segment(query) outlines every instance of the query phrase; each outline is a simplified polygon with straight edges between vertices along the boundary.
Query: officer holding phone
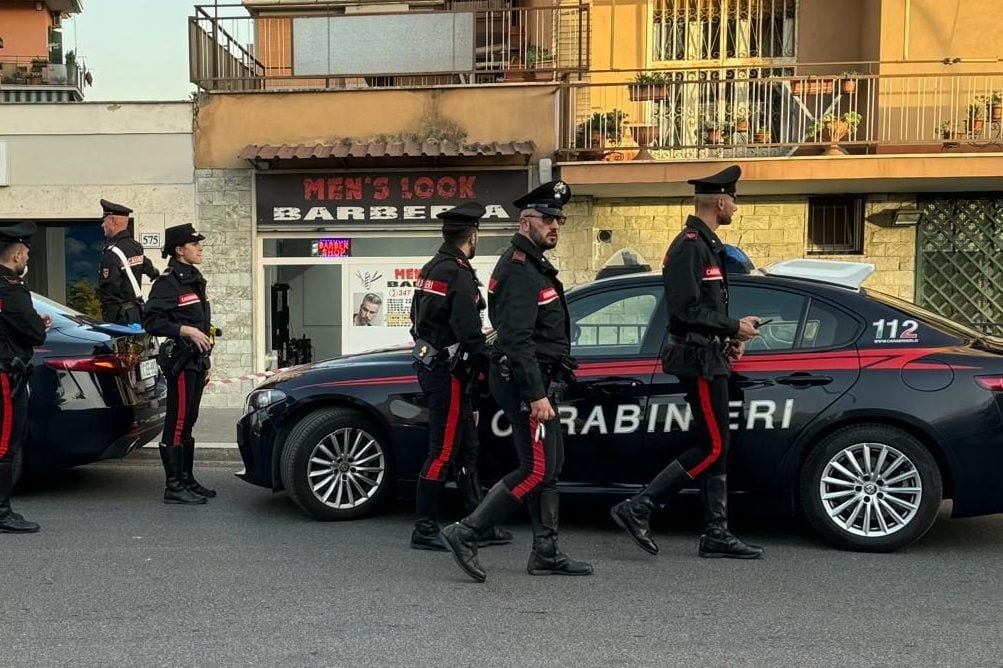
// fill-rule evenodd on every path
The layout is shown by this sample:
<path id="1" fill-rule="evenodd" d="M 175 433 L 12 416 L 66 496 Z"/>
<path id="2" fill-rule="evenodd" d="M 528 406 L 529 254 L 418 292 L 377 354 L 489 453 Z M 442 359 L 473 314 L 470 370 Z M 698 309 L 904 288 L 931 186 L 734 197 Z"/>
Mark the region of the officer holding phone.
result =
<path id="1" fill-rule="evenodd" d="M 688 217 L 685 228 L 670 245 L 664 259 L 662 272 L 669 320 L 668 344 L 662 355 L 663 370 L 681 380 L 693 418 L 688 434 L 693 440 L 691 446 L 659 473 L 642 492 L 610 509 L 612 518 L 643 550 L 656 555 L 659 548 L 650 536 L 650 513 L 675 492 L 699 478 L 706 526 L 699 543 L 700 557 L 756 559 L 764 556 L 763 548 L 744 543 L 728 531 L 726 468 L 729 439 L 729 379 L 732 363 L 743 356 L 745 342 L 758 335 L 759 317 L 749 315 L 738 320 L 729 317 L 725 248 L 715 231 L 722 225 L 730 225 L 737 210 L 735 188 L 742 171 L 734 165 L 708 178 L 688 181 L 695 187 L 695 214 Z"/>

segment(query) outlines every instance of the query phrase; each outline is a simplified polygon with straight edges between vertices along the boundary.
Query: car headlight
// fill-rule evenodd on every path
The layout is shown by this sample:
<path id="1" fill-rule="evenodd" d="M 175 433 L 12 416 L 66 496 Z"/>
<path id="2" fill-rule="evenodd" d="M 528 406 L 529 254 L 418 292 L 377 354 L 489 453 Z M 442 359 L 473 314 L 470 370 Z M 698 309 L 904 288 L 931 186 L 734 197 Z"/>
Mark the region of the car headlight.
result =
<path id="1" fill-rule="evenodd" d="M 260 410 L 283 400 L 288 396 L 280 390 L 274 389 L 253 390 L 248 396 L 245 405 L 245 414 Z"/>

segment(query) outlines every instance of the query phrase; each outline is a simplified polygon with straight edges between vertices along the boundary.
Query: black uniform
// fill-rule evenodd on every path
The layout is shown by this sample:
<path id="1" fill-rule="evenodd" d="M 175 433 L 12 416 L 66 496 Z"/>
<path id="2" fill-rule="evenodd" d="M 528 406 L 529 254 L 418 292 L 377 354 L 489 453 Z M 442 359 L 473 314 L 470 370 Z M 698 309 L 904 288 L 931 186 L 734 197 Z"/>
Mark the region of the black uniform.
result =
<path id="1" fill-rule="evenodd" d="M 487 371 L 488 361 L 482 318 L 486 304 L 479 289 L 480 283 L 467 257 L 454 243 L 447 241 L 421 270 L 411 306 L 412 336 L 415 340 L 414 367 L 429 404 L 429 449 L 417 484 L 416 503 L 417 518 L 411 537 L 411 546 L 419 549 L 446 550 L 439 535 L 440 498 L 447 473 L 452 467 L 467 512 L 474 510 L 483 497 L 477 473 L 479 443 L 471 395 Z M 476 202 L 468 202 L 441 214 L 444 235 L 477 227 L 486 209 Z M 481 537 L 481 544 L 503 544 L 511 541 L 512 534 L 496 528 Z"/>
<path id="2" fill-rule="evenodd" d="M 195 444 L 192 431 L 198 415 L 203 390 L 210 365 L 210 352 L 200 352 L 179 334 L 182 326 L 191 326 L 208 335 L 212 333 L 210 304 L 206 292 L 206 281 L 197 268 L 172 258 L 164 272 L 153 284 L 143 319 L 143 326 L 150 334 L 167 338 L 161 345 L 160 363 L 167 382 L 167 413 L 160 447 L 168 480 L 165 492 L 165 503 L 205 503 L 205 497 L 213 497 L 217 493 L 197 483 L 192 474 Z M 203 239 L 189 224 L 167 229 L 165 250 L 189 242 Z"/>
<path id="3" fill-rule="evenodd" d="M 134 276 L 137 287 L 141 288 L 143 275 L 147 275 L 152 281 L 160 274 L 145 255 L 142 246 L 132 238 L 127 230 L 123 230 L 107 241 L 104 248 L 99 269 L 99 293 L 103 321 L 121 324 L 140 323 L 142 316 L 142 296 L 134 289 L 124 266 L 122 258 L 112 249 L 117 248 L 125 256 L 125 264 Z M 126 217 L 132 214 L 131 208 L 102 199 L 100 203 L 104 217 L 113 216 Z"/>
<path id="4" fill-rule="evenodd" d="M 142 246 L 125 230 L 108 240 L 102 254 L 100 266 L 99 289 L 103 321 L 121 324 L 138 323 L 142 317 L 142 298 L 135 295 L 130 281 L 123 268 L 121 258 L 110 248 L 117 247 L 122 251 L 138 285 L 142 286 L 142 277 L 146 274 L 151 280 L 158 277 L 159 273 L 153 265 L 151 260 L 145 256 Z"/>
<path id="5" fill-rule="evenodd" d="M 519 232 L 498 261 L 488 285 L 490 319 L 498 334 L 489 377 L 490 390 L 510 423 L 519 466 L 494 485 L 478 508 L 463 520 L 442 530 L 442 535 L 461 569 L 480 582 L 487 577 L 477 560 L 475 535 L 491 528 L 526 502 L 533 527 L 533 549 L 526 569 L 532 574 L 591 575 L 590 564 L 569 559 L 557 546 L 559 501 L 556 484 L 563 462 L 563 441 L 559 416 L 542 423 L 530 417 L 530 403 L 548 398 L 556 413 L 563 385 L 573 380 L 574 362 L 570 355 L 570 323 L 564 291 L 557 270 L 530 238 Z M 571 196 L 567 184 L 560 181 L 546 183 L 515 202 L 533 231 L 541 218 L 544 225 L 563 222 L 562 208 Z"/>
<path id="6" fill-rule="evenodd" d="M 29 364 L 33 354 L 33 347 L 44 343 L 46 336 L 45 323 L 33 307 L 30 294 L 22 278 L 7 266 L 0 265 L 0 532 L 34 532 L 39 530 L 39 525 L 25 520 L 10 508 L 10 498 L 13 485 L 15 460 L 26 436 Z M 34 223 L 22 223 L 0 229 L 0 251 L 14 242 L 28 245 L 35 230 Z"/>
<path id="7" fill-rule="evenodd" d="M 728 378 L 731 372 L 728 350 L 740 328 L 740 322 L 728 316 L 728 288 L 725 249 L 717 235 L 697 216 L 689 216 L 684 229 L 671 243 L 664 258 L 662 272 L 669 323 L 669 336 L 662 356 L 663 370 L 679 378 L 693 417 L 689 435 L 692 445 L 659 473 L 641 493 L 613 507 L 610 513 L 616 523 L 626 530 L 642 549 L 656 555 L 659 549 L 650 536 L 649 521 L 651 512 L 675 491 L 700 477 L 706 529 L 700 540 L 700 555 L 706 557 L 759 558 L 763 552 L 761 548 L 744 544 L 727 531 L 726 464 L 729 441 L 729 401 Z M 690 181 L 698 194 L 717 194 L 735 196 L 735 183 L 741 175 L 739 167 L 731 167 L 707 179 Z"/>

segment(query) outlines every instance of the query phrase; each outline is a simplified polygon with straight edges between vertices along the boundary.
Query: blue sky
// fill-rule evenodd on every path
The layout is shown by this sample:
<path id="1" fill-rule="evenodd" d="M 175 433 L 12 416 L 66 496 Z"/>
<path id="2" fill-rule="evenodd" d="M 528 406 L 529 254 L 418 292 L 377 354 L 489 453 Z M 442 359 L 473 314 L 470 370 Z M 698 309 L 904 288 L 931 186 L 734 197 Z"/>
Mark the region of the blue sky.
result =
<path id="1" fill-rule="evenodd" d="M 85 101 L 165 100 L 187 99 L 193 88 L 188 79 L 187 17 L 193 14 L 193 0 L 84 0 L 82 13 L 64 24 L 64 51 L 74 49 L 94 76 L 93 86 L 85 89 Z"/>

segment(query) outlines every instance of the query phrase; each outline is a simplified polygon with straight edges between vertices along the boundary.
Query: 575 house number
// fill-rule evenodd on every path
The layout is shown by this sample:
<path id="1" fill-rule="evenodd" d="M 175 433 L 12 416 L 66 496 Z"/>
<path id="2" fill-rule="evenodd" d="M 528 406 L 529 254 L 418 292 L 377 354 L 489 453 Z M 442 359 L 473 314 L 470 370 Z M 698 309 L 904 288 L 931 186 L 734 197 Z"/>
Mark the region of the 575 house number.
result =
<path id="1" fill-rule="evenodd" d="M 886 319 L 882 318 L 872 323 L 875 328 L 875 334 L 874 338 L 875 342 L 905 342 L 909 343 L 918 341 L 918 336 L 917 332 L 919 325 L 917 321 L 910 319 L 900 321 L 899 319 Z"/>

